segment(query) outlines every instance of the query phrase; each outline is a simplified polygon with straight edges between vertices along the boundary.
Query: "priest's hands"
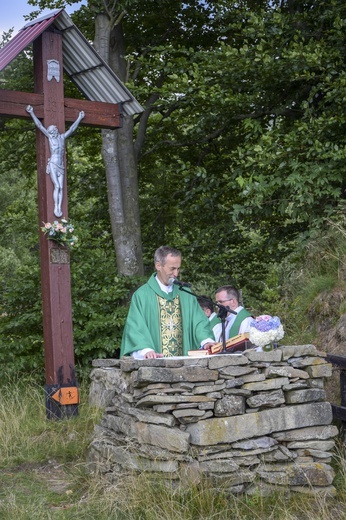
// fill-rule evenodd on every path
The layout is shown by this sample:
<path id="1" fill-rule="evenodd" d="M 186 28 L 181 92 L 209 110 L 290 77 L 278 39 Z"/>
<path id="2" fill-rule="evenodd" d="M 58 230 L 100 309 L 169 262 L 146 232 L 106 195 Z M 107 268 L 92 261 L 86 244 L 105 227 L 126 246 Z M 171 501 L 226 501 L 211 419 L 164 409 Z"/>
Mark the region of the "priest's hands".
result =
<path id="1" fill-rule="evenodd" d="M 203 345 L 203 349 L 206 350 L 208 350 L 211 346 L 215 344 L 215 342 L 208 342 L 210 343 L 205 343 L 207 344 Z"/>
<path id="2" fill-rule="evenodd" d="M 163 356 L 163 354 L 161 353 L 156 353 L 156 352 L 152 350 L 152 351 L 147 352 L 144 357 L 146 358 L 144 359 L 149 359 L 162 358 Z"/>

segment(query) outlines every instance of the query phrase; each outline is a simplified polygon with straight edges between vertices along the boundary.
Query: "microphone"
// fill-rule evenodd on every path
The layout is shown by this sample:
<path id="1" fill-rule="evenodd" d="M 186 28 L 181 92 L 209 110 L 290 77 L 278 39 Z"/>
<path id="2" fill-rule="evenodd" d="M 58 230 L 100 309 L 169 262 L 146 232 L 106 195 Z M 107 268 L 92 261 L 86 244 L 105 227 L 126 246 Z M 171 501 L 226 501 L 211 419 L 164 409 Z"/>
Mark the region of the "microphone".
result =
<path id="1" fill-rule="evenodd" d="M 226 309 L 227 311 L 235 315 L 237 315 L 237 312 L 229 308 L 231 307 L 227 306 Z"/>
<path id="2" fill-rule="evenodd" d="M 220 304 L 214 303 L 219 309 L 219 314 L 223 315 L 224 314 L 226 318 L 226 313 L 228 312 L 233 314 L 235 315 L 239 314 L 237 312 L 229 308 L 231 307 L 227 306 L 224 306 Z"/>
<path id="3" fill-rule="evenodd" d="M 170 285 L 174 285 L 172 284 L 182 287 L 191 287 L 191 283 L 186 282 L 182 282 L 177 279 L 178 278 L 170 278 L 168 281 L 169 286 Z"/>

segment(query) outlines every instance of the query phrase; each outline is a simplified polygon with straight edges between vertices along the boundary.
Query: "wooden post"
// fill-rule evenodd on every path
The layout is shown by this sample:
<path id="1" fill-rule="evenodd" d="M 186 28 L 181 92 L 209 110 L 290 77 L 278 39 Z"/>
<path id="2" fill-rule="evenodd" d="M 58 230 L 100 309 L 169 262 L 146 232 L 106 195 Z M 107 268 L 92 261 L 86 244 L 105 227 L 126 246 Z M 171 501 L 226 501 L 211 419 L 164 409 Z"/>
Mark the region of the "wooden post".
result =
<path id="1" fill-rule="evenodd" d="M 46 239 L 45 235 L 41 232 L 40 239 L 41 283 L 42 287 L 43 317 L 46 382 L 45 389 L 47 414 L 48 418 L 76 415 L 78 411 L 79 394 L 77 380 L 75 374 L 73 339 L 71 286 L 70 277 L 70 255 L 68 249 Z M 62 36 L 57 31 L 51 32 L 46 31 L 34 41 L 34 59 L 35 93 L 44 94 L 43 101 L 43 126 L 55 125 L 60 133 L 65 133 L 64 92 L 62 76 Z M 48 140 L 38 128 L 36 132 L 38 179 L 38 200 L 39 226 L 44 222 L 52 222 L 57 219 L 54 215 L 53 184 L 46 172 L 50 152 Z M 60 66 L 60 77 L 59 81 L 54 77 L 47 80 L 47 66 L 48 60 L 56 60 Z M 71 404 L 63 404 L 61 394 L 57 393 L 63 387 L 70 387 Z M 67 198 L 67 188 L 66 175 L 64 175 L 64 195 L 62 204 L 63 216 L 68 219 Z"/>

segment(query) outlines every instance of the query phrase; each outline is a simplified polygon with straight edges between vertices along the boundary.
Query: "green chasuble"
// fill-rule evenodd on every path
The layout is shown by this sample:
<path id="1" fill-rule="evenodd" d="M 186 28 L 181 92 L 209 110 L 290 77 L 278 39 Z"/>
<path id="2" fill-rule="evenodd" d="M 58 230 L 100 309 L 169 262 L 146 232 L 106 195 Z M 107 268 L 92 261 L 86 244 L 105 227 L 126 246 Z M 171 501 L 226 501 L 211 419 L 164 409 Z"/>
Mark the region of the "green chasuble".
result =
<path id="1" fill-rule="evenodd" d="M 187 356 L 188 350 L 199 349 L 202 341 L 214 337 L 209 321 L 202 310 L 195 296 L 180 290 L 175 284 L 172 292 L 167 294 L 161 290 L 156 280 L 156 274 L 153 274 L 148 281 L 133 294 L 123 334 L 121 348 L 121 357 L 135 351 L 150 348 L 159 353 L 168 354 L 166 338 L 162 338 L 162 334 L 166 335 L 167 329 L 171 328 L 180 321 L 182 330 L 177 329 L 177 336 L 171 333 L 169 343 L 175 343 L 173 351 Z M 180 302 L 180 317 L 176 317 L 174 309 L 174 301 Z M 167 321 L 165 333 L 165 325 L 161 326 L 162 316 Z M 162 306 L 162 299 L 166 300 L 166 305 Z M 182 346 L 178 344 L 182 336 Z M 164 345 L 164 350 L 162 353 L 162 345 Z"/>

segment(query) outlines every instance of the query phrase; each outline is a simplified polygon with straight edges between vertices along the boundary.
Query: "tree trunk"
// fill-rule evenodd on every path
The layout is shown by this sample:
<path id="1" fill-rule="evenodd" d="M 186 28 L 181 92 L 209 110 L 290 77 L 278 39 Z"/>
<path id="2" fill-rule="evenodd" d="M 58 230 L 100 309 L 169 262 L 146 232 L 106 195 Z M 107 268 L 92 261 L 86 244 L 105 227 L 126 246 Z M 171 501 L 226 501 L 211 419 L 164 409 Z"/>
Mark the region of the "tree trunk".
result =
<path id="1" fill-rule="evenodd" d="M 107 181 L 108 198 L 113 238 L 119 274 L 128 276 L 144 274 L 142 254 L 141 234 L 139 212 L 139 200 L 137 167 L 133 139 L 133 117 L 124 115 L 122 128 L 115 130 L 102 130 L 102 155 L 105 165 Z M 124 39 L 119 24 L 112 29 L 110 17 L 105 14 L 97 14 L 95 21 L 95 47 L 104 60 L 110 65 L 121 81 L 126 82 L 126 65 L 122 57 L 124 50 Z"/>

